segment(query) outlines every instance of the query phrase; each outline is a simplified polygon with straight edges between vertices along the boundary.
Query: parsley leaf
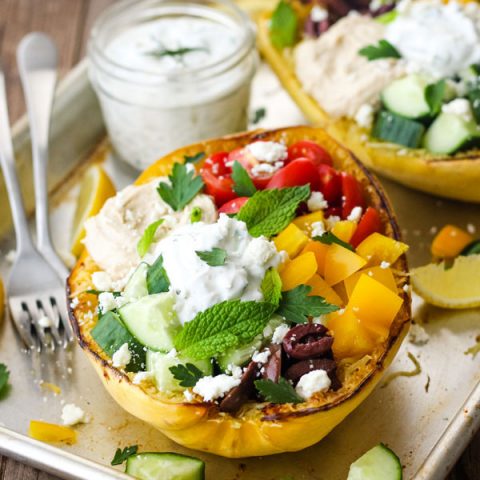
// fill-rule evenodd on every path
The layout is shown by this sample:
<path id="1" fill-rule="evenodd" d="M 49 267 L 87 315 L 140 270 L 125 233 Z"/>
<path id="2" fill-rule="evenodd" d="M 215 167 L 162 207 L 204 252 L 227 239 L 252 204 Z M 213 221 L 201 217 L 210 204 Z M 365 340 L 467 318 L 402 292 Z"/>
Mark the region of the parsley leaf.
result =
<path id="1" fill-rule="evenodd" d="M 0 395 L 3 393 L 6 388 L 7 387 L 10 373 L 6 365 L 2 363 L 0 363 Z"/>
<path id="2" fill-rule="evenodd" d="M 301 403 L 304 401 L 296 392 L 292 385 L 284 378 L 280 377 L 277 384 L 271 380 L 257 380 L 254 382 L 256 388 L 260 394 L 266 401 L 277 404 L 288 403 Z"/>
<path id="3" fill-rule="evenodd" d="M 305 285 L 299 285 L 293 289 L 282 293 L 277 313 L 284 317 L 288 320 L 295 323 L 306 323 L 309 316 L 315 317 L 339 310 L 338 306 L 326 302 L 324 298 L 319 296 L 308 296 L 313 287 Z"/>
<path id="4" fill-rule="evenodd" d="M 266 108 L 262 107 L 257 109 L 253 112 L 252 120 L 251 118 L 251 123 L 254 125 L 258 124 L 266 115 Z"/>
<path id="5" fill-rule="evenodd" d="M 196 251 L 197 256 L 206 263 L 210 266 L 223 266 L 226 261 L 227 253 L 224 249 L 215 247 L 208 251 Z"/>
<path id="6" fill-rule="evenodd" d="M 435 116 L 440 112 L 442 105 L 445 93 L 446 83 L 444 79 L 442 79 L 437 82 L 433 84 L 428 85 L 425 90 L 425 99 L 430 109 L 430 115 Z"/>
<path id="7" fill-rule="evenodd" d="M 316 236 L 312 239 L 328 245 L 335 243 L 351 251 L 354 251 L 354 248 L 348 243 L 343 241 L 331 232 L 326 232 L 320 236 Z"/>
<path id="8" fill-rule="evenodd" d="M 196 154 L 191 156 L 185 155 L 184 154 L 184 158 L 185 164 L 192 163 L 196 163 L 203 159 L 206 155 L 205 152 L 199 152 Z"/>
<path id="9" fill-rule="evenodd" d="M 174 339 L 175 348 L 185 356 L 194 360 L 198 360 L 210 358 L 238 345 L 248 343 L 256 336 L 261 333 L 274 311 L 276 307 L 266 302 L 228 300 L 217 304 L 200 313 L 191 321 L 186 323 Z"/>
<path id="10" fill-rule="evenodd" d="M 111 462 L 111 465 L 120 465 L 124 462 L 131 456 L 136 454 L 138 449 L 138 445 L 132 445 L 134 446 L 125 447 L 123 450 L 119 448 L 118 447 L 113 458 Z"/>
<path id="11" fill-rule="evenodd" d="M 180 364 L 176 365 L 169 368 L 170 372 L 171 372 L 175 379 L 179 381 L 180 386 L 187 387 L 191 387 L 195 386 L 199 379 L 203 377 L 204 375 L 202 371 L 192 363 L 188 363 L 184 365 Z"/>
<path id="12" fill-rule="evenodd" d="M 195 223 L 201 221 L 203 213 L 202 209 L 200 207 L 196 206 L 192 209 L 190 216 L 190 221 L 191 223 Z"/>
<path id="13" fill-rule="evenodd" d="M 234 181 L 233 190 L 241 197 L 250 197 L 255 194 L 257 190 L 252 180 L 247 172 L 243 166 L 237 161 L 235 161 L 232 168 L 232 173 L 231 177 Z"/>
<path id="14" fill-rule="evenodd" d="M 137 244 L 137 251 L 140 257 L 143 257 L 147 252 L 154 239 L 155 234 L 158 228 L 165 220 L 161 219 L 154 222 L 147 226 L 140 239 Z"/>
<path id="15" fill-rule="evenodd" d="M 272 304 L 273 305 L 278 306 L 281 298 L 281 290 L 282 284 L 280 276 L 277 270 L 273 268 L 268 269 L 265 275 L 261 285 L 261 289 L 264 297 L 264 301 Z"/>
<path id="16" fill-rule="evenodd" d="M 362 48 L 358 51 L 359 55 L 364 56 L 370 61 L 386 58 L 401 58 L 401 56 L 397 49 L 385 39 L 383 39 L 378 42 L 378 45 L 370 45 Z"/>
<path id="17" fill-rule="evenodd" d="M 199 176 L 194 176 L 194 171 L 188 171 L 188 170 L 185 164 L 174 163 L 172 174 L 168 176 L 171 184 L 160 182 L 157 188 L 157 190 L 161 198 L 176 211 L 182 210 L 195 196 L 204 186 L 203 179 Z"/>
<path id="18" fill-rule="evenodd" d="M 152 265 L 148 267 L 146 278 L 147 284 L 147 289 L 149 294 L 153 294 L 165 292 L 169 290 L 170 282 L 168 276 L 163 266 L 163 258 L 161 254 L 157 259 Z"/>
<path id="19" fill-rule="evenodd" d="M 284 0 L 281 0 L 278 4 L 272 15 L 270 23 L 270 37 L 273 44 L 276 48 L 282 49 L 294 45 L 297 36 L 298 24 L 298 19 L 294 8 Z"/>
<path id="20" fill-rule="evenodd" d="M 237 220 L 246 222 L 249 233 L 256 238 L 262 235 L 270 237 L 285 229 L 294 217 L 298 206 L 302 202 L 307 200 L 310 194 L 310 189 L 309 184 L 301 187 L 294 187 L 278 189 L 273 189 L 257 191 L 244 205 L 237 214 Z"/>

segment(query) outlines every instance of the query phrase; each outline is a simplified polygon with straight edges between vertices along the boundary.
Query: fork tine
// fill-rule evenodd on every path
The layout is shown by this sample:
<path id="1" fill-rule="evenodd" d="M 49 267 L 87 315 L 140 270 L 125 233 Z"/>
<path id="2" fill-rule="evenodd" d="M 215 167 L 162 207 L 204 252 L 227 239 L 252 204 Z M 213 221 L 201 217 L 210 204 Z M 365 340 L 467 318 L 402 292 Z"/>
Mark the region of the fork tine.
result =
<path id="1" fill-rule="evenodd" d="M 53 319 L 51 310 L 48 306 L 48 297 L 44 297 L 36 300 L 34 302 L 36 309 L 36 315 L 33 315 L 32 322 L 33 325 L 36 330 L 41 343 L 46 350 L 53 352 L 55 349 L 55 343 L 50 332 L 49 331 L 50 327 L 45 328 L 41 325 L 39 321 L 42 316 L 46 316 L 52 323 Z M 33 311 L 33 304 L 30 310 Z"/>
<path id="2" fill-rule="evenodd" d="M 28 349 L 34 351 L 32 350 L 40 351 L 41 347 L 37 337 L 32 330 L 32 316 L 30 311 L 26 302 L 22 300 L 16 300 L 14 299 L 10 301 L 11 316 L 17 328 L 19 334 Z"/>
<path id="3" fill-rule="evenodd" d="M 51 302 L 53 311 L 55 312 L 56 318 L 58 318 L 58 330 L 60 333 L 63 329 L 63 334 L 64 338 L 63 343 L 64 348 L 68 347 L 72 343 L 74 338 L 72 329 L 70 323 L 68 319 L 66 301 L 65 296 L 63 292 L 61 292 L 60 296 L 56 295 L 51 297 Z"/>

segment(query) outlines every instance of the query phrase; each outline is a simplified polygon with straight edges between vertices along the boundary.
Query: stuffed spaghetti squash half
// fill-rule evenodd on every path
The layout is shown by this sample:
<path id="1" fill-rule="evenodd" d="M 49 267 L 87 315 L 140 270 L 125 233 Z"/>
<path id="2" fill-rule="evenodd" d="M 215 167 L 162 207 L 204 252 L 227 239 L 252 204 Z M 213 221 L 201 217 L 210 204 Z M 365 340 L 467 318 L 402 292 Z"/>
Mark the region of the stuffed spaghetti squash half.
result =
<path id="1" fill-rule="evenodd" d="M 148 168 L 134 183 L 106 202 L 100 213 L 86 222 L 85 249 L 67 282 L 71 322 L 79 342 L 111 396 L 127 411 L 152 425 L 181 445 L 229 457 L 257 456 L 300 450 L 318 442 L 369 395 L 394 357 L 410 324 L 410 302 L 405 251 L 391 206 L 379 183 L 349 151 L 342 147 L 323 130 L 306 126 L 278 130 L 250 132 L 192 145 L 169 154 Z"/>
<path id="2" fill-rule="evenodd" d="M 295 0 L 280 0 L 276 9 L 265 13 L 258 20 L 258 39 L 261 52 L 292 97 L 312 123 L 324 127 L 338 141 L 347 147 L 364 163 L 382 175 L 419 190 L 441 196 L 471 202 L 480 202 L 480 193 L 477 187 L 480 177 L 480 30 L 480 7 L 478 2 L 443 2 L 439 0 L 398 1 L 356 0 L 349 1 L 333 0 L 302 2 Z"/>

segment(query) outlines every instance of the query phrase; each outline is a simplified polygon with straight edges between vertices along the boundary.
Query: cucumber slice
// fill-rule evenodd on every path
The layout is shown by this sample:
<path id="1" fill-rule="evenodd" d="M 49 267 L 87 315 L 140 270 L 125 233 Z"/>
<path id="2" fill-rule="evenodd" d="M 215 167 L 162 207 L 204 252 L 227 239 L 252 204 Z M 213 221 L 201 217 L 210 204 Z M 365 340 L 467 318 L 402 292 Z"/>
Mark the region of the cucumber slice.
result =
<path id="1" fill-rule="evenodd" d="M 383 444 L 381 443 L 368 451 L 352 464 L 350 468 L 347 480 L 400 480 L 403 478 L 402 467 L 399 459 L 395 453 Z"/>
<path id="2" fill-rule="evenodd" d="M 430 108 L 425 97 L 425 92 L 429 82 L 427 78 L 419 75 L 410 75 L 394 81 L 383 90 L 381 94 L 382 102 L 388 110 L 401 116 L 412 119 L 417 119 L 428 116 L 430 112 Z"/>
<path id="3" fill-rule="evenodd" d="M 432 153 L 445 154 L 452 154 L 460 150 L 471 148 L 479 145 L 480 139 L 480 132 L 474 121 L 467 121 L 461 117 L 455 114 L 442 112 L 435 120 L 429 128 L 424 138 L 424 147 Z"/>
<path id="4" fill-rule="evenodd" d="M 217 358 L 217 362 L 222 371 L 226 372 L 229 365 L 240 366 L 244 366 L 251 358 L 254 353 L 261 348 L 262 344 L 262 337 L 263 336 L 259 335 L 251 342 L 245 345 L 233 348 L 228 350 Z"/>
<path id="5" fill-rule="evenodd" d="M 162 453 L 152 453 L 143 453 L 132 455 L 127 459 L 126 468 L 126 473 L 140 480 L 204 480 L 205 476 L 205 464 L 202 460 L 192 457 L 170 452 Z"/>
<path id="6" fill-rule="evenodd" d="M 135 301 L 147 295 L 148 295 L 147 284 L 146 279 L 148 268 L 148 264 L 141 262 L 130 278 L 127 283 L 123 292 L 123 296 L 129 301 Z"/>
<path id="7" fill-rule="evenodd" d="M 421 145 L 422 137 L 425 131 L 425 127 L 420 122 L 399 116 L 393 113 L 385 111 L 381 111 L 377 116 L 372 132 L 373 137 L 396 144 L 405 146 L 411 148 L 417 148 Z"/>
<path id="8" fill-rule="evenodd" d="M 480 123 L 480 89 L 478 88 L 477 88 L 472 90 L 468 93 L 468 97 L 474 117 L 477 123 Z"/>
<path id="9" fill-rule="evenodd" d="M 132 372 L 136 372 L 144 369 L 146 361 L 146 354 L 142 345 L 134 338 L 121 321 L 118 315 L 110 311 L 101 316 L 94 328 L 91 331 L 91 335 L 100 347 L 111 357 L 123 344 L 128 343 L 128 347 L 131 353 L 131 362 L 127 365 L 126 370 Z"/>
<path id="10" fill-rule="evenodd" d="M 186 389 L 184 387 L 180 386 L 178 381 L 173 376 L 169 369 L 173 366 L 180 364 L 192 363 L 202 371 L 206 375 L 212 375 L 213 371 L 213 367 L 212 362 L 208 359 L 195 361 L 180 357 L 171 357 L 164 353 L 160 352 L 156 352 L 148 350 L 147 352 L 146 359 L 147 370 L 153 373 L 157 389 L 162 392 L 180 392 Z"/>
<path id="11" fill-rule="evenodd" d="M 175 297 L 170 293 L 166 292 L 146 296 L 134 302 L 129 303 L 119 309 L 120 316 L 125 325 L 132 335 L 143 345 L 153 350 L 168 352 L 173 348 L 173 339 L 181 327 L 174 308 Z"/>

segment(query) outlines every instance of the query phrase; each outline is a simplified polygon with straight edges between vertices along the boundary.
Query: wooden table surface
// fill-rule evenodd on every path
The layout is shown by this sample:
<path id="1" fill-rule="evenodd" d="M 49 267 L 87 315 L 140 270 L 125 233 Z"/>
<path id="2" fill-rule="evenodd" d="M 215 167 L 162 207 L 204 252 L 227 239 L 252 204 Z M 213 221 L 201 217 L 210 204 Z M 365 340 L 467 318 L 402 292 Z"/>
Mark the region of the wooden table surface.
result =
<path id="1" fill-rule="evenodd" d="M 59 46 L 60 54 L 60 75 L 64 76 L 85 54 L 86 42 L 92 23 L 101 11 L 116 0 L 0 0 L 0 43 L 1 59 L 7 80 L 10 115 L 12 123 L 20 117 L 25 109 L 15 59 L 16 47 L 22 36 L 31 31 L 43 31 L 52 36 Z M 450 474 L 447 480 L 480 480 L 480 431 L 478 433 Z M 55 477 L 4 457 L 0 456 L 0 480 L 35 480 L 55 480 Z"/>

